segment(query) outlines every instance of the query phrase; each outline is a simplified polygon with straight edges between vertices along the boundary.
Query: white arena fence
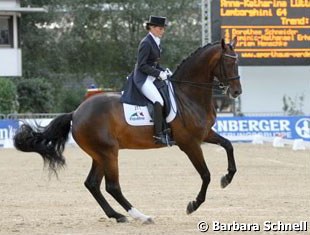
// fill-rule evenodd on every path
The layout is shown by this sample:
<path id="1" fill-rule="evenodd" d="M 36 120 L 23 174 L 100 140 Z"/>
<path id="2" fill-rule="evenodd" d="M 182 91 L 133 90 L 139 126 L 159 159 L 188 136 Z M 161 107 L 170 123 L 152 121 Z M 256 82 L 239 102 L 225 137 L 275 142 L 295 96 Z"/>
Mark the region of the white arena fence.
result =
<path id="1" fill-rule="evenodd" d="M 257 144 L 271 143 L 275 147 L 291 146 L 295 150 L 310 150 L 310 116 L 274 116 L 270 115 L 258 116 L 250 116 L 219 116 L 213 128 L 216 132 L 233 142 L 243 142 Z M 12 114 L 6 115 L 0 114 L 0 148 L 13 148 L 13 137 L 17 129 L 25 122 L 32 123 L 36 123 L 42 126 L 46 126 L 51 120 L 61 113 L 52 114 L 46 113 L 37 113 L 35 114 Z M 68 143 L 74 145 L 75 143 L 71 135 Z"/>

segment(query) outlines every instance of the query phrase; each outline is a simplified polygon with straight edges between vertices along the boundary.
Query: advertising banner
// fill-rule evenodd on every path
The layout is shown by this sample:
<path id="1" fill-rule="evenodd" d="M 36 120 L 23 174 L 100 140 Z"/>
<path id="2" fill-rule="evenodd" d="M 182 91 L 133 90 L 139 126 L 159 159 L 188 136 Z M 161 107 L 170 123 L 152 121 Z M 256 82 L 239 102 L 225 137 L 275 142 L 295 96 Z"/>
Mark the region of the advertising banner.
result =
<path id="1" fill-rule="evenodd" d="M 213 128 L 216 132 L 223 136 L 227 138 L 234 137 L 235 140 L 237 137 L 241 137 L 259 135 L 266 137 L 271 137 L 280 136 L 287 139 L 302 139 L 305 141 L 310 141 L 310 116 L 255 116 L 251 117 L 218 117 L 215 125 Z"/>
<path id="2" fill-rule="evenodd" d="M 249 116 L 245 117 L 217 117 L 216 123 L 213 127 L 214 130 L 221 135 L 233 141 L 253 141 L 253 136 L 258 135 L 265 137 L 274 137 L 279 136 L 285 139 L 302 139 L 310 143 L 310 116 Z M 12 142 L 14 135 L 19 127 L 23 123 L 19 120 L 3 119 L 0 122 L 0 147 L 13 147 L 13 142 Z M 42 126 L 46 125 L 53 119 L 35 119 L 31 120 L 27 120 L 28 123 L 36 123 Z M 69 143 L 75 143 L 70 135 L 70 139 Z"/>
<path id="3" fill-rule="evenodd" d="M 3 147 L 6 140 L 12 140 L 15 133 L 19 126 L 19 124 L 18 120 L 4 119 L 2 120 L 0 120 L 0 147 Z"/>

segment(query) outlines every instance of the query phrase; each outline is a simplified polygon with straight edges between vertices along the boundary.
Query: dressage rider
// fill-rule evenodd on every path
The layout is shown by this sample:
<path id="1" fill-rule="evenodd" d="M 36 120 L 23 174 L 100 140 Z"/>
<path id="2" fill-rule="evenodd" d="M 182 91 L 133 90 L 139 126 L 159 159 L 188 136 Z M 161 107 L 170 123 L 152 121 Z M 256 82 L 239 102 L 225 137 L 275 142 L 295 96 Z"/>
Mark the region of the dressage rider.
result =
<path id="1" fill-rule="evenodd" d="M 165 69 L 159 65 L 159 61 L 161 53 L 160 41 L 165 31 L 165 27 L 167 26 L 165 17 L 157 16 L 150 16 L 149 20 L 146 24 L 146 29 L 148 33 L 140 42 L 138 49 L 137 60 L 134 70 L 129 76 L 121 100 L 122 102 L 137 105 L 146 105 L 148 99 L 154 104 L 154 116 L 155 142 L 161 144 L 170 145 L 164 134 L 162 129 L 163 113 L 163 109 L 164 101 L 153 82 L 157 79 L 162 80 L 166 80 L 168 76 L 172 75 L 169 69 Z"/>

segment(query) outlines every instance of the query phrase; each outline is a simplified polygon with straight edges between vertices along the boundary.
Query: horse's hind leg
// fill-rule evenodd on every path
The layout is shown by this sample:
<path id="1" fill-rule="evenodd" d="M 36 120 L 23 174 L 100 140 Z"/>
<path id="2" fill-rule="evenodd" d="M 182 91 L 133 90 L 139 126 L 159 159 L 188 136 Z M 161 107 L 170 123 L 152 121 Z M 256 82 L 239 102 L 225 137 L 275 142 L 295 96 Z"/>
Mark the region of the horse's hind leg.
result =
<path id="1" fill-rule="evenodd" d="M 108 156 L 110 157 L 105 159 L 104 168 L 105 172 L 106 190 L 107 192 L 111 194 L 116 201 L 135 219 L 139 219 L 140 220 L 144 223 L 153 223 L 152 217 L 145 215 L 132 206 L 127 200 L 122 193 L 119 181 L 119 172 L 118 163 L 117 150 L 112 152 L 115 152 Z"/>
<path id="2" fill-rule="evenodd" d="M 104 173 L 103 165 L 101 162 L 97 162 L 93 160 L 92 166 L 88 176 L 84 184 L 99 204 L 109 218 L 114 218 L 119 222 L 126 222 L 127 218 L 123 215 L 119 213 L 118 213 L 111 207 L 103 196 L 100 190 L 100 187 Z"/>
<path id="3" fill-rule="evenodd" d="M 221 146 L 226 150 L 228 161 L 228 173 L 224 176 L 221 179 L 221 184 L 222 188 L 224 188 L 229 184 L 230 184 L 237 170 L 236 171 L 236 166 L 234 156 L 233 147 L 230 141 L 227 139 L 218 134 L 212 130 L 211 129 L 207 137 L 204 141 L 209 143 L 216 144 Z"/>

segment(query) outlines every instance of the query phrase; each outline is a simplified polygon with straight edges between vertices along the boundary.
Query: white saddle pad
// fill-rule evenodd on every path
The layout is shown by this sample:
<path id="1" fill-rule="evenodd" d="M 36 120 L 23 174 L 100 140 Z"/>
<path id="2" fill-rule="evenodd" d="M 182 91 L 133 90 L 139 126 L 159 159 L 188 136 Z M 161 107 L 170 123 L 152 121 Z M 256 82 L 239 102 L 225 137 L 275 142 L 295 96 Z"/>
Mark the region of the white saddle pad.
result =
<path id="1" fill-rule="evenodd" d="M 148 111 L 147 106 L 140 106 L 123 103 L 124 112 L 126 121 L 129 125 L 136 126 L 154 125 L 153 121 Z M 176 102 L 175 101 L 173 88 L 170 82 L 167 82 L 167 83 L 169 87 L 169 94 L 171 102 L 171 106 L 169 114 L 166 118 L 166 122 L 169 123 L 174 120 L 175 117 L 177 112 Z"/>

